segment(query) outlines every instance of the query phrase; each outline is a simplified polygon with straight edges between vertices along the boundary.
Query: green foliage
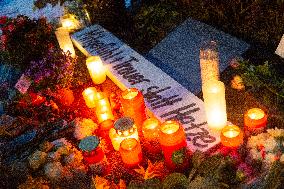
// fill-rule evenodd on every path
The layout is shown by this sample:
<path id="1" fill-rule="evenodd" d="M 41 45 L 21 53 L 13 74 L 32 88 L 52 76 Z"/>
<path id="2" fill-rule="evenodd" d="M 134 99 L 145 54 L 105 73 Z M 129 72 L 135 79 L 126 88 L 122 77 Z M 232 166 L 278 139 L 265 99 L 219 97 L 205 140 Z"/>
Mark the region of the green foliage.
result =
<path id="1" fill-rule="evenodd" d="M 164 179 L 164 180 L 162 184 L 163 185 L 163 189 L 186 189 L 188 185 L 188 181 L 185 175 L 184 175 L 180 173 L 173 173 L 169 175 Z"/>

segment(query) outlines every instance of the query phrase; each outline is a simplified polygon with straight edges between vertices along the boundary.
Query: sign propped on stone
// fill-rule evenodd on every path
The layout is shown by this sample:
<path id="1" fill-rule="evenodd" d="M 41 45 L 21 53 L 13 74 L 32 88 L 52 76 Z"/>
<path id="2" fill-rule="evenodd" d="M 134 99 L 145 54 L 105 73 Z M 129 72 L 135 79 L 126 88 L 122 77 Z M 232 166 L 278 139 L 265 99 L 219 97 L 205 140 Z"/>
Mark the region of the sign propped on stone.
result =
<path id="1" fill-rule="evenodd" d="M 275 52 L 276 54 L 283 58 L 284 58 L 284 33 L 277 48 Z"/>
<path id="2" fill-rule="evenodd" d="M 158 117 L 161 121 L 174 119 L 179 121 L 184 127 L 186 134 L 188 147 L 193 151 L 198 150 L 205 152 L 220 142 L 219 135 L 211 132 L 208 128 L 206 121 L 203 101 L 190 92 L 160 69 L 151 63 L 142 56 L 121 41 L 105 29 L 98 25 L 94 25 L 72 35 L 72 39 L 75 44 L 86 56 L 95 55 L 99 55 L 107 66 L 108 70 L 107 74 L 121 89 L 132 88 L 136 88 L 142 91 L 148 109 Z"/>

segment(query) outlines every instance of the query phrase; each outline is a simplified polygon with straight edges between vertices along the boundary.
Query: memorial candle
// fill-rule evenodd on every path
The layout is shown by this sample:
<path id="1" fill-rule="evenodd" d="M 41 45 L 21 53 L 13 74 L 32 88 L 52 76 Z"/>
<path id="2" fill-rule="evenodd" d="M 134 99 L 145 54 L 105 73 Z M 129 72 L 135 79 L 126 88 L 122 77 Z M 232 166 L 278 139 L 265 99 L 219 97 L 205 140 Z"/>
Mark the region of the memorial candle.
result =
<path id="1" fill-rule="evenodd" d="M 119 151 L 123 162 L 125 163 L 127 167 L 134 167 L 138 165 L 142 160 L 142 152 L 140 143 L 134 138 L 128 138 L 126 139 L 125 139 L 121 142 Z"/>
<path id="2" fill-rule="evenodd" d="M 96 114 L 98 121 L 98 123 L 102 123 L 103 121 L 110 120 L 114 120 L 114 118 L 110 104 L 108 98 L 103 95 L 102 93 L 98 93 L 96 97 L 97 98 L 96 103 Z"/>
<path id="3" fill-rule="evenodd" d="M 146 119 L 145 104 L 144 99 L 142 94 L 138 89 L 134 88 L 130 88 L 122 92 L 121 97 L 121 103 L 123 110 L 124 116 L 130 117 L 134 119 L 136 125 L 137 125 L 139 132 L 142 131 L 142 125 L 143 123 Z"/>
<path id="4" fill-rule="evenodd" d="M 240 146 L 243 142 L 243 133 L 240 129 L 240 128 L 234 125 L 226 125 L 221 131 L 221 137 L 220 135 L 221 142 L 224 146 L 229 147 L 236 147 Z"/>
<path id="5" fill-rule="evenodd" d="M 60 48 L 64 51 L 62 52 L 68 53 L 68 50 L 70 54 L 71 52 L 71 57 L 75 58 L 75 51 L 69 34 L 68 30 L 62 27 L 58 28 L 57 29 L 55 32 L 56 37 L 58 41 Z"/>
<path id="6" fill-rule="evenodd" d="M 60 18 L 60 20 L 62 27 L 63 27 L 68 30 L 71 31 L 78 28 L 80 24 L 78 20 L 76 19 L 74 15 L 68 14 L 64 15 L 64 16 Z"/>
<path id="7" fill-rule="evenodd" d="M 96 106 L 96 101 L 97 101 L 96 97 L 97 91 L 95 87 L 90 87 L 86 89 L 85 89 L 82 94 L 84 98 L 86 104 L 88 108 L 95 108 Z"/>
<path id="8" fill-rule="evenodd" d="M 79 148 L 82 150 L 84 161 L 89 164 L 92 164 L 101 162 L 104 158 L 104 153 L 100 147 L 99 148 L 100 139 L 96 136 L 89 136 L 82 139 L 79 144 Z"/>
<path id="9" fill-rule="evenodd" d="M 265 127 L 267 123 L 267 116 L 265 112 L 261 109 L 257 108 L 252 108 L 247 111 L 244 116 L 244 122 L 245 128 L 249 131 L 254 131 L 258 130 L 262 131 Z"/>
<path id="10" fill-rule="evenodd" d="M 154 118 L 148 118 L 148 119 L 144 121 L 142 128 L 143 135 L 145 139 L 145 140 L 150 141 L 157 140 L 158 138 L 159 133 L 159 129 L 160 123 L 158 119 Z"/>
<path id="11" fill-rule="evenodd" d="M 206 82 L 202 87 L 203 96 L 206 115 L 207 119 L 208 127 L 214 131 L 220 131 L 227 123 L 226 103 L 225 96 L 225 88 L 224 84 L 220 81 L 214 80 L 213 80 Z"/>
<path id="12" fill-rule="evenodd" d="M 90 76 L 92 80 L 95 84 L 99 84 L 103 83 L 106 79 L 106 71 L 101 59 L 100 58 L 99 56 L 91 56 L 86 59 L 87 70 L 88 69 Z"/>
<path id="13" fill-rule="evenodd" d="M 204 85 L 207 81 L 214 80 L 219 80 L 219 61 L 217 47 L 216 42 L 212 41 L 208 42 L 210 43 L 204 43 L 200 50 L 200 63 L 201 75 L 202 85 Z"/>
<path id="14" fill-rule="evenodd" d="M 186 146 L 187 148 L 185 133 L 182 127 L 178 122 L 174 121 L 166 121 L 160 126 L 159 137 L 159 141 L 161 145 L 162 150 L 164 154 L 166 164 L 169 168 L 174 169 L 183 165 L 187 164 L 186 151 Z"/>
<path id="15" fill-rule="evenodd" d="M 120 144 L 124 139 L 129 138 L 136 138 L 134 139 L 139 140 L 138 137 L 138 133 L 136 125 L 135 126 L 134 121 L 132 118 L 128 117 L 123 117 L 114 122 L 114 128 L 111 128 L 109 132 L 109 136 L 111 140 L 113 146 L 116 151 L 119 151 L 120 145 Z"/>

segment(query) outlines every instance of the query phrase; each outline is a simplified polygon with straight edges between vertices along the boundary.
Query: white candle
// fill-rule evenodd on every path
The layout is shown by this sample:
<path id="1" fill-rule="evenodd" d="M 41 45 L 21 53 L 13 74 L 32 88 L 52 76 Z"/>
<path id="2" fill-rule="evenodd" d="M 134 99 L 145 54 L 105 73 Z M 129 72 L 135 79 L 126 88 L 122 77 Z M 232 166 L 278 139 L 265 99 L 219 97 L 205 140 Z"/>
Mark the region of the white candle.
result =
<path id="1" fill-rule="evenodd" d="M 219 61 L 216 43 L 217 42 L 211 41 L 209 43 L 205 43 L 203 47 L 200 50 L 200 64 L 201 74 L 202 86 L 206 82 L 213 79 L 215 80 L 219 80 Z"/>
<path id="2" fill-rule="evenodd" d="M 224 84 L 220 81 L 214 80 L 212 80 L 205 83 L 202 88 L 203 94 L 204 104 L 206 113 L 207 121 L 209 128 L 216 131 L 216 130 L 220 130 L 224 127 L 226 126 L 227 122 L 226 105 L 225 94 L 225 88 Z"/>
<path id="3" fill-rule="evenodd" d="M 71 57 L 75 58 L 75 51 L 69 34 L 68 30 L 62 27 L 58 28 L 57 29 L 55 32 L 56 37 L 58 41 L 60 47 L 66 54 L 69 51 L 71 53 Z"/>
<path id="4" fill-rule="evenodd" d="M 96 84 L 99 84 L 103 83 L 106 79 L 106 71 L 101 59 L 100 58 L 99 56 L 91 56 L 87 58 L 86 63 L 88 70 L 93 82 Z"/>
<path id="5" fill-rule="evenodd" d="M 69 31 L 71 31 L 75 29 L 79 29 L 80 25 L 80 22 L 76 19 L 74 15 L 68 14 L 65 15 L 60 19 L 62 27 L 63 27 Z"/>

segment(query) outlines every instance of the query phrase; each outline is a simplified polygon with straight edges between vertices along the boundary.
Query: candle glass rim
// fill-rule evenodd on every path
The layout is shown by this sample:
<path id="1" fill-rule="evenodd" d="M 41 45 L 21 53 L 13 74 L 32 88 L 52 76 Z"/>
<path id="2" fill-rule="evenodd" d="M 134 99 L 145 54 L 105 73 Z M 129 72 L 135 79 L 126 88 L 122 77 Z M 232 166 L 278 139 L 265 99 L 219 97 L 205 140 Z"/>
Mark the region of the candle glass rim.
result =
<path id="1" fill-rule="evenodd" d="M 122 99 L 127 100 L 132 100 L 136 98 L 139 94 L 140 91 L 136 88 L 131 88 L 124 90 L 121 94 Z M 130 93 L 131 92 L 135 92 L 136 94 L 134 97 L 130 98 L 125 98 L 128 93 Z"/>
<path id="2" fill-rule="evenodd" d="M 160 125 L 159 129 L 162 133 L 167 135 L 171 135 L 179 131 L 179 129 L 181 126 L 179 122 L 174 120 L 168 120 L 170 121 L 166 121 Z M 166 124 L 172 124 L 177 126 L 177 129 L 173 132 L 172 133 L 168 133 L 164 132 L 162 128 L 166 126 L 168 125 Z"/>
<path id="3" fill-rule="evenodd" d="M 246 114 L 250 119 L 254 120 L 258 120 L 262 119 L 266 116 L 266 112 L 260 108 L 249 108 L 251 109 L 247 110 Z M 258 111 L 258 112 L 263 114 L 264 115 L 260 118 L 255 119 L 257 118 L 253 118 L 249 115 L 256 112 L 253 111 Z"/>
<path id="4" fill-rule="evenodd" d="M 148 130 L 159 128 L 160 123 L 158 119 L 156 118 L 151 117 L 151 118 L 146 119 L 143 123 L 142 128 Z M 150 127 L 152 128 L 148 128 L 147 125 L 150 123 L 154 123 L 156 125 L 154 128 Z"/>

